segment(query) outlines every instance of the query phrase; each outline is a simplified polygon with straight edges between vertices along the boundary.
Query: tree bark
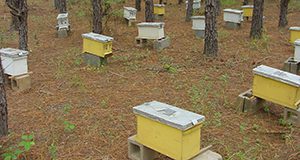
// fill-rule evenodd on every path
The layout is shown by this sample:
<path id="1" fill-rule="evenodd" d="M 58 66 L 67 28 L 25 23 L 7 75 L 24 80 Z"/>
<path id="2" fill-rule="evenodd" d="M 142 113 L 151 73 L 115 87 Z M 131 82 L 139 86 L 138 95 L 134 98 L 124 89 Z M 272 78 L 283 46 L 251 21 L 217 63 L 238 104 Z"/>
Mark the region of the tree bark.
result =
<path id="1" fill-rule="evenodd" d="M 92 0 L 93 14 L 93 32 L 96 33 L 101 34 L 102 32 L 102 0 Z"/>
<path id="2" fill-rule="evenodd" d="M 12 14 L 12 19 L 10 29 L 12 29 L 16 31 L 20 30 L 19 29 L 20 22 L 19 21 L 18 17 Z M 12 5 L 16 8 L 18 8 L 19 4 L 19 0 L 11 0 Z"/>
<path id="3" fill-rule="evenodd" d="M 54 5 L 55 9 L 59 9 L 59 3 L 60 5 L 59 0 L 54 0 Z"/>
<path id="4" fill-rule="evenodd" d="M 163 2 L 163 0 L 159 0 L 159 4 L 162 4 Z"/>
<path id="5" fill-rule="evenodd" d="M 138 10 L 136 11 L 141 11 L 141 0 L 135 0 L 135 8 Z"/>
<path id="6" fill-rule="evenodd" d="M 219 16 L 221 12 L 221 0 L 216 0 L 216 15 Z"/>
<path id="7" fill-rule="evenodd" d="M 248 5 L 249 4 L 249 0 L 244 0 L 243 3 L 243 5 Z"/>
<path id="8" fill-rule="evenodd" d="M 185 21 L 187 22 L 191 20 L 192 19 L 190 19 L 193 13 L 193 0 L 188 0 L 188 5 L 186 11 L 186 17 Z"/>
<path id="9" fill-rule="evenodd" d="M 216 23 L 217 19 L 216 12 L 217 8 L 216 5 L 216 0 L 206 0 L 205 3 L 205 39 L 204 50 L 204 54 L 211 57 L 214 57 L 218 55 L 218 36 Z"/>
<path id="10" fill-rule="evenodd" d="M 283 27 L 287 26 L 288 22 L 287 18 L 288 8 L 289 0 L 281 0 L 280 3 L 280 9 L 279 22 L 278 27 Z"/>
<path id="11" fill-rule="evenodd" d="M 7 106 L 6 93 L 4 85 L 4 76 L 2 64 L 0 63 L 0 113 L 0 137 L 4 136 L 8 134 L 8 113 Z M 1 62 L 1 56 L 0 58 L 0 62 Z"/>
<path id="12" fill-rule="evenodd" d="M 154 13 L 154 7 L 153 0 L 146 0 L 145 3 L 145 21 L 148 22 L 154 22 L 154 16 L 153 11 Z"/>
<path id="13" fill-rule="evenodd" d="M 67 7 L 66 0 L 59 0 L 59 12 L 62 13 L 67 13 Z"/>
<path id="14" fill-rule="evenodd" d="M 182 4 L 183 2 L 183 0 L 178 0 L 178 4 Z"/>
<path id="15" fill-rule="evenodd" d="M 264 4 L 264 0 L 254 0 L 254 6 L 252 19 L 252 23 L 251 27 L 250 36 L 252 38 L 258 38 L 258 39 L 262 37 L 263 25 L 263 18 Z"/>

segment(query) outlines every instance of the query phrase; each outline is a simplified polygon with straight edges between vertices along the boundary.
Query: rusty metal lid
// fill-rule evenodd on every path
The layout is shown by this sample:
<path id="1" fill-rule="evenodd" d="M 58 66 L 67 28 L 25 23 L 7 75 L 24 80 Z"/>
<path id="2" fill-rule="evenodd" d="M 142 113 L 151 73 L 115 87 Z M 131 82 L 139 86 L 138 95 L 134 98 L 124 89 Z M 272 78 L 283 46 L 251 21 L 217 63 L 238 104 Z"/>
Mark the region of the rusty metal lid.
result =
<path id="1" fill-rule="evenodd" d="M 282 82 L 293 86 L 300 87 L 300 76 L 287 72 L 277 69 L 263 65 L 261 65 L 253 69 L 254 74 L 256 74 L 265 77 Z"/>
<path id="2" fill-rule="evenodd" d="M 205 120 L 205 116 L 197 114 L 189 111 L 178 108 L 174 106 L 156 101 L 151 101 L 153 102 L 148 102 L 138 106 L 134 107 L 133 108 L 133 112 L 136 114 L 164 124 L 183 131 L 187 130 L 193 127 L 194 126 L 199 124 Z"/>
<path id="3" fill-rule="evenodd" d="M 114 39 L 111 37 L 107 36 L 91 32 L 89 33 L 82 34 L 82 37 L 85 38 L 90 39 L 101 42 L 106 42 L 104 43 L 112 41 Z"/>
<path id="4" fill-rule="evenodd" d="M 17 49 L 11 48 L 3 48 L 1 49 L 0 50 L 0 55 L 3 56 L 12 58 L 25 57 L 30 53 L 27 51 Z"/>

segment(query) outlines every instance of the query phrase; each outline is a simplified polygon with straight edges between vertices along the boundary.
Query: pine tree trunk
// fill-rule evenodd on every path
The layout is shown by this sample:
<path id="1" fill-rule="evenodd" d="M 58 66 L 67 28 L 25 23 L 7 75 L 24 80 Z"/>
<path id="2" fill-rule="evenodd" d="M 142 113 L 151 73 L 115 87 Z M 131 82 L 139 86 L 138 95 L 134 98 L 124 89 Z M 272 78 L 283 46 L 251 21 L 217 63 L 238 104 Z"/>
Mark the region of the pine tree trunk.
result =
<path id="1" fill-rule="evenodd" d="M 19 21 L 18 16 L 12 15 L 12 19 L 10 28 L 16 31 L 20 30 L 19 29 L 20 22 Z M 12 5 L 16 8 L 18 8 L 19 4 L 19 0 L 11 0 Z"/>
<path id="2" fill-rule="evenodd" d="M 218 17 L 221 13 L 221 0 L 216 0 L 216 13 Z"/>
<path id="3" fill-rule="evenodd" d="M 191 20 L 192 19 L 190 19 L 193 13 L 193 0 L 188 0 L 188 5 L 186 11 L 186 17 L 185 21 L 187 22 Z"/>
<path id="4" fill-rule="evenodd" d="M 163 2 L 163 0 L 159 0 L 159 4 L 162 4 Z"/>
<path id="5" fill-rule="evenodd" d="M 154 7 L 153 0 L 146 0 L 145 3 L 145 21 L 148 22 L 154 22 L 154 13 L 153 15 Z"/>
<path id="6" fill-rule="evenodd" d="M 249 1 L 248 0 L 244 0 L 243 5 L 248 5 L 249 3 Z"/>
<path id="7" fill-rule="evenodd" d="M 60 5 L 59 0 L 54 0 L 54 5 L 55 9 L 59 9 L 60 8 L 59 5 L 59 3 Z"/>
<path id="8" fill-rule="evenodd" d="M 101 34 L 102 32 L 102 0 L 92 0 L 93 14 L 93 32 L 96 33 Z"/>
<path id="9" fill-rule="evenodd" d="M 287 18 L 288 8 L 289 0 L 281 0 L 280 3 L 280 9 L 279 22 L 278 27 L 283 27 L 287 26 L 288 22 Z"/>
<path id="10" fill-rule="evenodd" d="M 20 16 L 19 17 L 20 26 L 19 27 L 19 49 L 24 50 L 28 50 L 28 26 L 27 22 L 28 16 L 28 11 L 27 0 L 20 0 L 20 5 L 19 9 L 22 11 Z"/>
<path id="11" fill-rule="evenodd" d="M 217 24 L 217 20 L 216 11 L 217 9 L 216 4 L 216 0 L 206 0 L 205 7 L 205 39 L 204 50 L 204 54 L 208 56 L 213 57 L 218 55 L 218 42 Z"/>
<path id="12" fill-rule="evenodd" d="M 60 0 L 59 7 L 59 12 L 62 13 L 67 13 L 67 7 L 66 0 Z"/>
<path id="13" fill-rule="evenodd" d="M 135 8 L 138 10 L 136 11 L 141 11 L 141 0 L 135 0 Z"/>
<path id="14" fill-rule="evenodd" d="M 183 0 L 178 0 L 178 4 L 182 4 L 183 2 Z"/>
<path id="15" fill-rule="evenodd" d="M 4 85 L 4 76 L 2 64 L 0 63 L 0 113 L 0 137 L 4 136 L 8 134 L 8 113 L 7 106 L 6 93 Z M 1 56 L 0 58 L 0 62 L 1 62 Z"/>
<path id="16" fill-rule="evenodd" d="M 264 4 L 264 0 L 254 0 L 254 5 L 252 21 L 251 29 L 250 33 L 250 37 L 253 38 L 260 38 L 262 37 L 263 27 L 263 18 Z"/>

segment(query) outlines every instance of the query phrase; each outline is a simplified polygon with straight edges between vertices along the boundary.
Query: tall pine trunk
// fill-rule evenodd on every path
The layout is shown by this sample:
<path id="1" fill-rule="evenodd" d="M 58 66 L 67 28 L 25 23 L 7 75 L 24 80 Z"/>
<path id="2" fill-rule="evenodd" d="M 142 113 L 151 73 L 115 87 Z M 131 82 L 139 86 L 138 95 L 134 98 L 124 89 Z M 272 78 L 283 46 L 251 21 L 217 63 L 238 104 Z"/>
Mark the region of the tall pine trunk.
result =
<path id="1" fill-rule="evenodd" d="M 186 11 L 186 17 L 185 21 L 187 22 L 191 20 L 192 19 L 190 19 L 193 13 L 193 0 L 188 0 L 188 5 Z"/>
<path id="2" fill-rule="evenodd" d="M 59 12 L 62 13 L 67 13 L 67 7 L 66 0 L 60 0 L 59 7 Z"/>
<path id="3" fill-rule="evenodd" d="M 249 0 L 244 0 L 243 3 L 243 5 L 248 5 L 249 4 Z"/>
<path id="4" fill-rule="evenodd" d="M 287 18 L 288 8 L 289 0 L 281 0 L 280 3 L 280 9 L 279 22 L 278 27 L 283 27 L 287 26 L 288 22 Z"/>
<path id="5" fill-rule="evenodd" d="M 101 34 L 102 32 L 102 0 L 92 0 L 93 14 L 93 32 L 96 33 Z"/>
<path id="6" fill-rule="evenodd" d="M 28 11 L 27 0 L 20 0 L 20 4 L 19 9 L 21 10 L 19 18 L 20 25 L 19 28 L 19 49 L 24 50 L 28 50 L 28 26 L 27 22 L 28 16 Z"/>
<path id="7" fill-rule="evenodd" d="M 10 28 L 16 31 L 20 30 L 19 29 L 19 26 L 20 24 L 18 16 L 16 16 L 12 14 L 12 19 Z M 18 8 L 19 4 L 19 0 L 11 0 L 12 5 L 16 8 Z"/>
<path id="8" fill-rule="evenodd" d="M 141 11 L 141 0 L 135 0 L 135 8 L 138 10 L 136 11 Z"/>
<path id="9" fill-rule="evenodd" d="M 59 1 L 61 0 L 54 0 L 54 5 L 55 9 L 59 9 L 59 3 L 60 5 Z"/>
<path id="10" fill-rule="evenodd" d="M 221 13 L 221 0 L 216 0 L 216 13 L 218 17 Z"/>
<path id="11" fill-rule="evenodd" d="M 8 112 L 7 108 L 6 91 L 4 85 L 4 76 L 2 64 L 0 63 L 0 137 L 4 136 L 8 134 Z M 0 62 L 1 62 L 1 56 L 0 58 Z"/>
<path id="12" fill-rule="evenodd" d="M 264 0 L 254 0 L 254 6 L 252 19 L 252 23 L 251 27 L 250 36 L 252 38 L 258 38 L 258 39 L 262 37 L 263 27 L 263 22 Z"/>
<path id="13" fill-rule="evenodd" d="M 153 0 L 146 0 L 145 3 L 145 21 L 148 22 L 154 22 L 154 13 L 153 15 L 154 7 Z"/>
<path id="14" fill-rule="evenodd" d="M 183 0 L 178 0 L 178 4 L 182 4 L 183 2 Z"/>
<path id="15" fill-rule="evenodd" d="M 204 50 L 204 54 L 208 56 L 213 57 L 218 55 L 218 42 L 217 24 L 217 20 L 216 11 L 217 9 L 216 4 L 216 0 L 206 0 L 205 7 L 205 39 Z"/>

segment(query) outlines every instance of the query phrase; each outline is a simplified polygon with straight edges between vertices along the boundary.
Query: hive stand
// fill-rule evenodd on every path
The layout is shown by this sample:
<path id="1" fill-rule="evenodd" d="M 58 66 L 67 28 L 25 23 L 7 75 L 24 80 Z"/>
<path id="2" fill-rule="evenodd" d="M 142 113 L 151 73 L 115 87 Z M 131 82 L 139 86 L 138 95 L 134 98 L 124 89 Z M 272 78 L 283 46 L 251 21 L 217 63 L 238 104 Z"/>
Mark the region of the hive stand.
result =
<path id="1" fill-rule="evenodd" d="M 284 120 L 289 123 L 296 125 L 296 126 L 300 127 L 300 107 L 298 110 L 294 110 L 287 108 L 285 108 L 284 111 Z"/>
<path id="2" fill-rule="evenodd" d="M 136 135 L 135 135 L 128 138 L 128 156 L 130 160 L 152 160 L 156 158 L 157 156 L 157 152 L 139 143 L 135 140 Z"/>
<path id="3" fill-rule="evenodd" d="M 155 14 L 154 17 L 154 19 L 160 22 L 163 22 L 164 20 L 164 15 L 162 14 Z"/>
<path id="4" fill-rule="evenodd" d="M 228 22 L 226 20 L 225 24 L 225 27 L 229 29 L 237 29 L 241 28 L 241 24 L 240 23 Z"/>
<path id="5" fill-rule="evenodd" d="M 197 39 L 201 39 L 205 38 L 205 30 L 193 30 L 195 31 L 195 35 Z"/>
<path id="6" fill-rule="evenodd" d="M 239 111 L 244 112 L 248 112 L 253 113 L 260 109 L 262 107 L 265 101 L 264 100 L 259 98 L 252 95 L 252 89 L 250 89 L 242 93 L 238 96 L 237 104 L 238 108 Z"/>
<path id="7" fill-rule="evenodd" d="M 59 28 L 57 31 L 57 37 L 59 38 L 63 38 L 67 37 L 69 32 L 68 28 Z"/>
<path id="8" fill-rule="evenodd" d="M 86 52 L 82 54 L 82 58 L 84 62 L 85 63 L 90 66 L 98 68 L 104 65 L 107 65 L 108 64 L 107 57 L 108 56 L 102 57 L 92 54 Z"/>
<path id="9" fill-rule="evenodd" d="M 293 57 L 289 57 L 284 63 L 283 70 L 294 74 L 299 74 L 300 65 L 300 61 L 296 61 Z"/>
<path id="10" fill-rule="evenodd" d="M 160 52 L 161 51 L 165 48 L 169 47 L 171 42 L 171 41 L 170 37 L 166 36 L 168 37 L 160 38 L 162 39 L 153 40 L 153 47 L 156 51 Z M 136 42 L 136 46 L 139 47 L 145 47 L 148 42 L 148 39 L 145 39 L 137 37 L 135 38 Z"/>
<path id="11" fill-rule="evenodd" d="M 124 18 L 125 21 L 128 26 L 128 27 L 135 26 L 137 22 L 135 19 L 128 19 Z"/>
<path id="12" fill-rule="evenodd" d="M 31 72 L 26 74 L 15 76 L 8 76 L 8 84 L 10 84 L 10 85 L 12 89 L 12 90 L 17 91 L 22 91 L 27 90 L 31 88 L 31 81 L 30 74 L 33 72 Z"/>

